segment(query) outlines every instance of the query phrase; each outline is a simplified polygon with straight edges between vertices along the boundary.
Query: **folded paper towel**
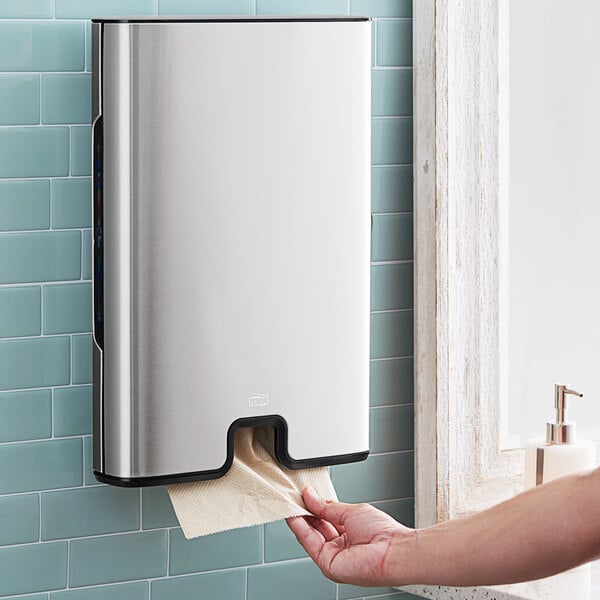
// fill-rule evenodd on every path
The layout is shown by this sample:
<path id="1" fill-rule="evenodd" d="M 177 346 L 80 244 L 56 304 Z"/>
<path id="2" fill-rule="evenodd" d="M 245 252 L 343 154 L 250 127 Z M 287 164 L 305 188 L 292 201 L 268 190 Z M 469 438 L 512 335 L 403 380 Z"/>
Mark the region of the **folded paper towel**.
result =
<path id="1" fill-rule="evenodd" d="M 239 428 L 234 435 L 234 458 L 230 470 L 219 479 L 168 486 L 168 491 L 179 522 L 187 539 L 227 530 L 269 522 L 289 517 L 311 514 L 305 507 L 301 497 L 301 490 L 311 485 L 322 498 L 337 500 L 327 467 L 295 470 L 286 469 L 277 462 L 273 453 L 273 428 Z"/>

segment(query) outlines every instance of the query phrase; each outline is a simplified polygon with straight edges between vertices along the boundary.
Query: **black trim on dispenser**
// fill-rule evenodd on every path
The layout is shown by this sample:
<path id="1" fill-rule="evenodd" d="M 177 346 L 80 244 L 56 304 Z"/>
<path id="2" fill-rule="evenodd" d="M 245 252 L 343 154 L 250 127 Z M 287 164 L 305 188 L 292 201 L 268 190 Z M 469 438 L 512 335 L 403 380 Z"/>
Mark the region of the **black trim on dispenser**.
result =
<path id="1" fill-rule="evenodd" d="M 104 264 L 103 197 L 103 119 L 100 115 L 94 125 L 92 134 L 93 154 L 93 280 L 94 302 L 94 334 L 97 345 L 102 351 L 104 347 Z"/>
<path id="2" fill-rule="evenodd" d="M 288 452 L 288 426 L 284 418 L 279 415 L 269 415 L 261 417 L 240 418 L 233 422 L 228 429 L 227 438 L 227 459 L 222 467 L 213 470 L 145 477 L 122 478 L 94 471 L 95 478 L 100 482 L 123 487 L 143 487 L 157 485 L 162 485 L 216 479 L 227 473 L 233 461 L 234 445 L 234 435 L 237 428 L 264 426 L 273 426 L 275 431 L 274 440 L 274 453 L 278 462 L 285 467 L 292 470 L 336 465 L 364 461 L 369 456 L 369 451 L 298 460 L 292 458 Z"/>

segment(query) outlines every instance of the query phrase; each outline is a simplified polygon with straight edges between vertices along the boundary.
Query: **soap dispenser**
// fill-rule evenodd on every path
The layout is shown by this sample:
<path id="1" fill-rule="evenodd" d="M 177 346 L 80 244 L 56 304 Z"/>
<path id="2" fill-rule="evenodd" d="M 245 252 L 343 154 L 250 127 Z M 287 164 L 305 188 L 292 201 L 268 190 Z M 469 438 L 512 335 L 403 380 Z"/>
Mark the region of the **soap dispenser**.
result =
<path id="1" fill-rule="evenodd" d="M 561 384 L 555 384 L 555 419 L 546 423 L 546 439 L 538 439 L 528 442 L 525 451 L 525 489 L 533 487 L 576 472 L 593 469 L 595 465 L 596 444 L 591 440 L 577 438 L 575 422 L 567 421 L 567 395 L 582 397 L 582 394 Z"/>

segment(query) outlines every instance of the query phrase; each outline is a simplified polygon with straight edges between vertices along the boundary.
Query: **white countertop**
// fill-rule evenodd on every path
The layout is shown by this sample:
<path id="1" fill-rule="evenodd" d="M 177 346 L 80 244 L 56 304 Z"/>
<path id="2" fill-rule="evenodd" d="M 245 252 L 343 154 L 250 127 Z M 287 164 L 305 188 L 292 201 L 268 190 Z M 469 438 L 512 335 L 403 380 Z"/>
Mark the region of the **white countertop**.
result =
<path id="1" fill-rule="evenodd" d="M 438 600 L 594 600 L 600 599 L 600 561 L 548 578 L 519 584 L 485 587 L 470 587 L 416 586 L 406 586 L 398 589 L 426 598 Z"/>

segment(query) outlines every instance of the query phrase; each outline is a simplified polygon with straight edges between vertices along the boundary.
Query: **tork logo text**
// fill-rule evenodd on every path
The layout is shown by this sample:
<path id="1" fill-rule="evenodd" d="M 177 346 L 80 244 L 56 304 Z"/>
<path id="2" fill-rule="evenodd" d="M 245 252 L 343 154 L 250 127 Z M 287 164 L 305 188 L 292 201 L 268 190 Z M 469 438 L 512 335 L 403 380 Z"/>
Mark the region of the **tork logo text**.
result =
<path id="1" fill-rule="evenodd" d="M 270 401 L 270 394 L 254 394 L 249 398 L 248 403 L 249 407 L 263 407 L 269 405 Z"/>

